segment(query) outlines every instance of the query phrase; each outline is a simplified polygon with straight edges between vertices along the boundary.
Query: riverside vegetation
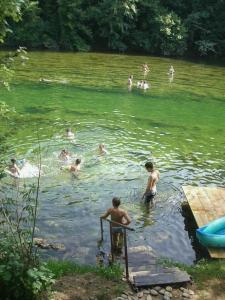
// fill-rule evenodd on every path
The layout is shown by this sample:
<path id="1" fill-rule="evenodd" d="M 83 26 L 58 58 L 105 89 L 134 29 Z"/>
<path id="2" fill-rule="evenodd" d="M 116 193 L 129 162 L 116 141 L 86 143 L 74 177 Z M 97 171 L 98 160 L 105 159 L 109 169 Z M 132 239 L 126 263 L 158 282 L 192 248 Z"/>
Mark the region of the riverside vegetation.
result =
<path id="1" fill-rule="evenodd" d="M 146 53 L 167 56 L 196 55 L 224 57 L 225 51 L 225 37 L 224 0 L 211 1 L 194 0 L 190 1 L 182 0 L 173 1 L 169 0 L 126 0 L 122 1 L 118 0 L 81 0 L 77 1 L 65 0 L 47 0 L 30 1 L 26 0 L 18 1 L 3 1 L 1 8 L 4 14 L 13 17 L 13 21 L 7 18 L 7 23 L 1 22 L 3 31 L 6 26 L 11 30 L 5 40 L 5 46 L 16 47 L 23 45 L 30 48 L 38 48 L 56 50 L 73 50 L 77 51 L 104 50 L 123 52 L 131 52 Z M 23 13 L 23 19 L 19 20 L 18 12 Z M 18 7 L 13 10 L 13 5 Z"/>

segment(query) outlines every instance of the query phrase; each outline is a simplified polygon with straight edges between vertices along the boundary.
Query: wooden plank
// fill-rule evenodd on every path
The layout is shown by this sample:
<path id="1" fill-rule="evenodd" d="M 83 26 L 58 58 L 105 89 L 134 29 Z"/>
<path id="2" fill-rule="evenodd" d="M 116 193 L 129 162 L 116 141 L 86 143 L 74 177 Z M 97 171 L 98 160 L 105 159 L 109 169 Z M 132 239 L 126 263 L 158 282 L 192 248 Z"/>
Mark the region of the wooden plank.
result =
<path id="1" fill-rule="evenodd" d="M 218 218 L 225 216 L 225 188 L 209 187 L 201 187 L 183 186 L 183 190 L 192 211 L 197 224 L 199 227 L 203 226 L 212 221 Z M 225 249 L 214 249 L 210 248 L 208 250 L 211 257 L 216 258 L 225 258 Z"/>
<path id="2" fill-rule="evenodd" d="M 138 287 L 145 286 L 164 285 L 169 285 L 185 283 L 190 281 L 190 277 L 186 272 L 176 271 L 170 271 L 172 272 L 164 273 L 152 274 L 151 272 L 134 276 L 134 284 Z"/>

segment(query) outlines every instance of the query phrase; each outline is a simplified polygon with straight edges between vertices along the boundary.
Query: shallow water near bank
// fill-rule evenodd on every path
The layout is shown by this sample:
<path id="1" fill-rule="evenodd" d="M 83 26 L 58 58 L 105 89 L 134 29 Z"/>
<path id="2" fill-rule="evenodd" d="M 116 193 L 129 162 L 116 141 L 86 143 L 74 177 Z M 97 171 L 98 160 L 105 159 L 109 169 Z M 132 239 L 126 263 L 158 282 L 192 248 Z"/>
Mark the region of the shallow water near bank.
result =
<path id="1" fill-rule="evenodd" d="M 43 53 L 35 52 L 29 54 L 30 62 L 18 71 L 10 92 L 1 89 L 0 100 L 14 107 L 22 117 L 13 122 L 9 120 L 0 126 L 3 134 L 9 132 L 6 142 L 9 147 L 2 156 L 7 161 L 13 156 L 20 159 L 25 158 L 34 165 L 38 165 L 38 151 L 40 142 L 43 174 L 41 178 L 40 201 L 36 236 L 65 244 L 66 250 L 60 252 L 48 251 L 44 255 L 77 260 L 81 263 L 94 263 L 97 250 L 97 242 L 100 236 L 99 217 L 111 204 L 112 196 L 120 196 L 124 207 L 132 217 L 132 226 L 136 229 L 135 233 L 130 233 L 128 239 L 129 245 L 149 245 L 162 256 L 190 264 L 196 259 L 180 210 L 180 204 L 183 199 L 182 185 L 224 185 L 224 165 L 225 143 L 224 130 L 225 108 L 224 101 L 225 91 L 224 82 L 225 68 L 211 65 L 162 58 L 101 54 Z M 161 174 L 155 206 L 149 212 L 140 200 L 147 181 L 147 175 L 143 164 L 148 160 L 154 161 Z M 60 170 L 62 164 L 58 159 L 58 155 L 64 147 L 82 160 L 82 170 L 78 178 L 72 176 L 68 172 Z M 134 75 L 134 82 L 143 78 L 140 66 L 146 61 L 152 68 L 147 78 L 153 88 L 145 93 L 134 88 L 131 93 L 127 91 L 127 79 L 130 73 Z M 14 179 L 7 177 L 0 180 L 1 188 L 5 193 L 9 193 L 8 184 L 14 184 Z M 76 134 L 76 142 L 71 142 L 65 138 L 65 131 L 69 126 Z M 98 144 L 104 142 L 109 153 L 104 157 L 98 157 Z M 172 63 L 175 69 L 174 81 L 170 83 L 167 72 Z M 17 180 L 16 186 L 35 182 L 35 178 Z M 40 77 L 57 81 L 49 84 L 39 82 Z M 102 246 L 108 249 L 109 238 L 105 227 L 105 242 Z"/>

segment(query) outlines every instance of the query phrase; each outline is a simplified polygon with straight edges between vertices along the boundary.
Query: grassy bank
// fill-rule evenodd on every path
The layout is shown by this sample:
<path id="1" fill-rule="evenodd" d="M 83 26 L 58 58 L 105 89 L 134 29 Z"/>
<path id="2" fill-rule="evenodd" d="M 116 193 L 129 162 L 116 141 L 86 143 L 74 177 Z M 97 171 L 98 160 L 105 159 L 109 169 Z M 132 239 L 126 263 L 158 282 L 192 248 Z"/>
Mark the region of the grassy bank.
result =
<path id="1" fill-rule="evenodd" d="M 101 277 L 111 280 L 120 280 L 122 277 L 123 272 L 122 267 L 116 264 L 113 265 L 108 267 L 104 266 L 102 266 L 80 265 L 70 261 L 49 260 L 47 263 L 47 268 L 54 274 L 55 278 L 59 278 L 63 276 L 70 275 L 80 274 L 93 273 Z"/>
<path id="2" fill-rule="evenodd" d="M 190 275 L 195 283 L 196 283 L 197 287 L 202 288 L 204 287 L 207 281 L 214 280 L 225 281 L 225 261 L 223 260 L 210 260 L 202 259 L 196 264 L 191 266 L 178 263 L 171 261 L 165 260 L 164 259 L 162 263 L 167 266 L 176 266 L 185 271 Z"/>

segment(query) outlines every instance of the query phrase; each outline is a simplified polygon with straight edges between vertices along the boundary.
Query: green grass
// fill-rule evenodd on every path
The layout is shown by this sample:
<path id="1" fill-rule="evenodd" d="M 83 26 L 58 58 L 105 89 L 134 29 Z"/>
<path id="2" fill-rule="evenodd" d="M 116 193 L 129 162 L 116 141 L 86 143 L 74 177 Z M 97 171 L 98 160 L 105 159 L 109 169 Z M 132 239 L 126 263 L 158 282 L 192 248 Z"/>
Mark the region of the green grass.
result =
<path id="1" fill-rule="evenodd" d="M 108 267 L 104 266 L 100 266 L 80 265 L 69 261 L 49 260 L 47 264 L 48 269 L 52 271 L 55 276 L 55 278 L 58 278 L 65 275 L 82 274 L 88 273 L 92 272 L 99 276 L 107 279 L 116 280 L 121 279 L 122 277 L 123 270 L 122 269 L 119 265 L 115 264 L 111 266 Z"/>
<path id="2" fill-rule="evenodd" d="M 199 287 L 203 287 L 203 286 L 207 280 L 212 280 L 216 279 L 220 280 L 225 281 L 225 261 L 223 260 L 208 260 L 202 259 L 196 264 L 191 266 L 178 263 L 168 260 L 163 260 L 159 262 L 163 264 L 163 265 L 170 266 L 176 266 L 185 271 L 190 275 L 191 275 L 194 281 Z"/>

